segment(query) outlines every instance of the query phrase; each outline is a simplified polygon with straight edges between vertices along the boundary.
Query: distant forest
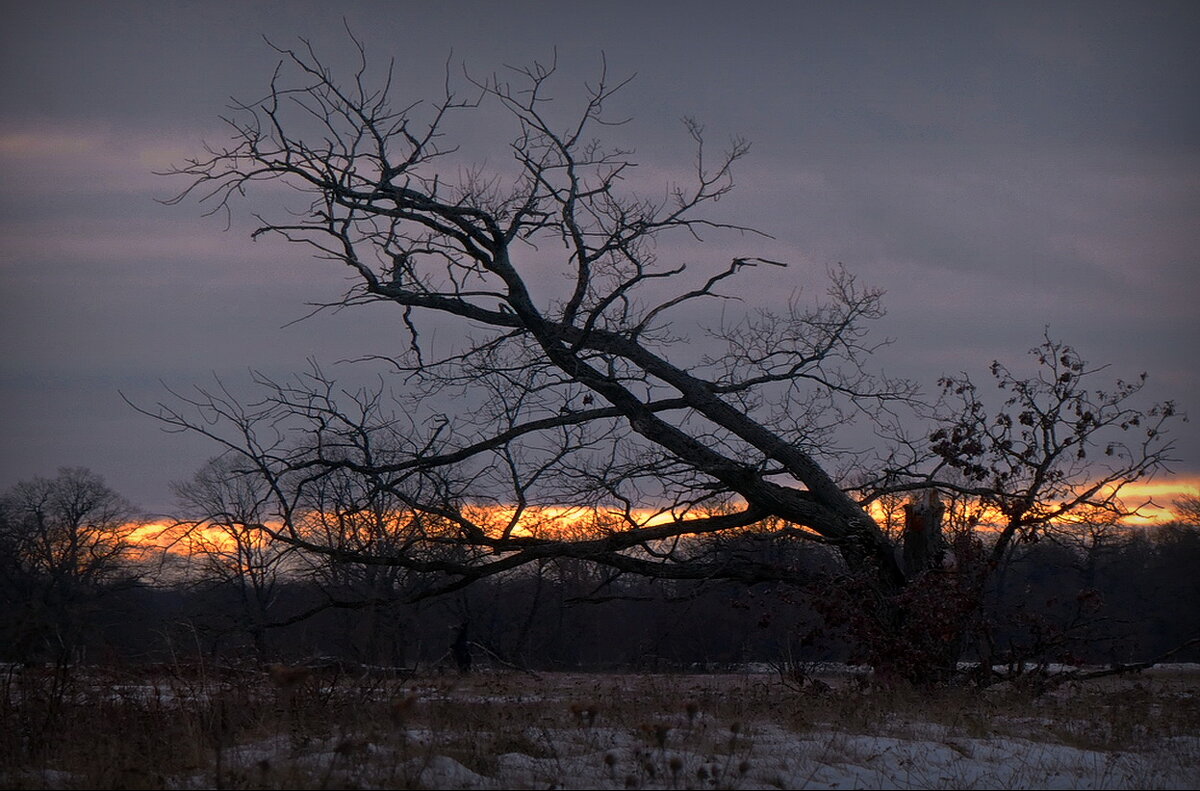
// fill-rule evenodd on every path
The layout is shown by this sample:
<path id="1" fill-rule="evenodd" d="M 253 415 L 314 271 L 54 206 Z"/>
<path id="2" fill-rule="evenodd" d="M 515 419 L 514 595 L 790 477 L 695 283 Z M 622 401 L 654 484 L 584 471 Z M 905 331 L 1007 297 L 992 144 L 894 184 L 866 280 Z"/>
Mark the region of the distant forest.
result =
<path id="1" fill-rule="evenodd" d="M 615 573 L 574 559 L 551 559 L 445 594 L 422 599 L 439 581 L 389 567 L 293 559 L 267 554 L 244 558 L 240 569 L 225 557 L 164 557 L 134 562 L 115 553 L 92 577 L 33 561 L 12 522 L 4 522 L 0 582 L 0 659 L 7 662 L 194 663 L 242 664 L 320 662 L 393 668 L 444 667 L 458 672 L 492 666 L 536 670 L 721 670 L 764 662 L 784 672 L 802 672 L 809 662 L 856 662 L 858 649 L 847 636 L 846 570 L 834 552 L 811 543 L 749 531 L 694 541 L 694 550 L 803 571 L 808 585 L 655 580 Z M 1148 528 L 1078 528 L 1018 546 L 1002 574 L 993 576 L 981 621 L 963 655 L 970 659 L 989 641 L 988 655 L 1018 661 L 1111 665 L 1170 655 L 1173 661 L 1200 661 L 1200 646 L 1189 644 L 1200 632 L 1200 526 L 1189 521 Z"/>

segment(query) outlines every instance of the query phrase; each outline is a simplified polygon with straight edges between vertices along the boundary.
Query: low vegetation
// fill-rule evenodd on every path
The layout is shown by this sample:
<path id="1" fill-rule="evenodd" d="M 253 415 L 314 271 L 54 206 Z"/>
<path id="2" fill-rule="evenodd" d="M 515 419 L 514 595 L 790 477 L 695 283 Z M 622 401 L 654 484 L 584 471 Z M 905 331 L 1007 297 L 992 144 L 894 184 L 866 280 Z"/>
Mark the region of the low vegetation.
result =
<path id="1" fill-rule="evenodd" d="M 0 702 L 0 784 L 7 788 L 490 788 L 775 788 L 856 786 L 945 787 L 1181 787 L 1200 775 L 1200 667 L 1184 666 L 1035 694 L 1020 686 L 998 685 L 981 694 L 954 687 L 936 691 L 874 686 L 868 677 L 827 672 L 798 681 L 769 674 L 635 675 L 498 673 L 401 675 L 336 668 L 219 669 L 197 665 L 99 670 L 7 669 Z"/>

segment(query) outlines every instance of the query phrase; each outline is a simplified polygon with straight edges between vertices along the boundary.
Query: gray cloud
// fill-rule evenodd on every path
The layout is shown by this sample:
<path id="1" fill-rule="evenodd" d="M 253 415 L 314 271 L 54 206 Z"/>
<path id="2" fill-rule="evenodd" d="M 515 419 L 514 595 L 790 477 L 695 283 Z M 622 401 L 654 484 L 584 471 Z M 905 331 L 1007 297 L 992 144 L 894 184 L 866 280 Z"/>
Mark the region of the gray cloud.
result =
<path id="1" fill-rule="evenodd" d="M 350 65 L 342 16 L 379 60 L 394 56 L 399 84 L 416 97 L 437 94 L 449 60 L 457 84 L 462 64 L 477 74 L 559 52 L 562 102 L 596 72 L 603 51 L 615 74 L 639 73 L 614 109 L 635 119 L 613 133 L 639 150 L 638 187 L 654 191 L 690 165 L 679 118 L 691 114 L 706 122 L 713 145 L 740 133 L 754 141 L 752 157 L 738 171 L 739 191 L 719 205 L 729 218 L 770 232 L 774 241 L 718 237 L 709 253 L 662 249 L 693 261 L 753 251 L 798 262 L 780 281 L 753 280 L 751 299 L 766 303 L 801 286 L 819 290 L 824 268 L 839 261 L 890 293 L 882 332 L 898 340 L 882 357 L 891 371 L 931 381 L 940 371 L 977 370 L 995 356 L 1018 359 L 1048 325 L 1094 360 L 1112 360 L 1115 374 L 1149 370 L 1156 390 L 1198 413 L 1200 217 L 1200 16 L 1191 4 L 829 4 L 607 3 L 602 5 L 346 3 L 80 3 L 12 7 L 0 38 L 0 160 L 7 190 L 0 197 L 0 398 L 5 414 L 0 486 L 68 463 L 92 466 L 129 497 L 156 508 L 169 504 L 167 481 L 188 475 L 209 452 L 201 442 L 166 434 L 123 404 L 117 389 L 146 404 L 161 396 L 160 379 L 182 387 L 217 374 L 243 384 L 251 366 L 282 376 L 312 356 L 337 361 L 360 350 L 387 351 L 390 318 L 377 309 L 322 316 L 285 329 L 309 301 L 330 298 L 345 288 L 341 274 L 270 241 L 250 242 L 246 215 L 235 216 L 231 231 L 192 204 L 169 208 L 156 202 L 180 187 L 151 173 L 224 136 L 219 119 L 231 96 L 250 100 L 262 95 L 277 58 L 260 37 L 287 44 L 308 36 L 336 67 Z M 508 131 L 472 118 L 458 126 L 476 156 L 503 167 Z M 1178 434 L 1182 469 L 1200 473 L 1200 436 L 1192 423 Z"/>

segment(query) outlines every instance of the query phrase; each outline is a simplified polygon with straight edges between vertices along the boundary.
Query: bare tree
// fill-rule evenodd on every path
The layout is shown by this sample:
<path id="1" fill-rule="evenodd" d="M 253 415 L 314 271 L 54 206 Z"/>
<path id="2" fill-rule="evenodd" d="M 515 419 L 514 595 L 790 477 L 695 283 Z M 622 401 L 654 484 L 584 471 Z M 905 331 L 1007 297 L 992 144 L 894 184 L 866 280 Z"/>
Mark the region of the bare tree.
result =
<path id="1" fill-rule="evenodd" d="M 3 588 L 7 598 L 6 617 L 14 619 L 9 625 L 8 645 L 24 659 L 47 655 L 62 662 L 75 659 L 87 630 L 90 608 L 104 592 L 138 577 L 131 563 L 132 547 L 129 538 L 134 528 L 135 509 L 94 473 L 84 468 L 61 468 L 54 479 L 37 477 L 14 485 L 0 497 L 0 552 L 3 556 Z"/>
<path id="2" fill-rule="evenodd" d="M 1186 494 L 1175 499 L 1173 505 L 1179 521 L 1187 525 L 1200 526 L 1200 496 L 1196 495 Z"/>
<path id="3" fill-rule="evenodd" d="M 266 637 L 272 605 L 277 597 L 281 574 L 292 550 L 288 544 L 273 540 L 270 534 L 258 529 L 270 511 L 270 494 L 261 476 L 240 474 L 235 462 L 227 457 L 216 457 L 208 462 L 188 481 L 176 483 L 173 488 L 186 520 L 175 526 L 183 529 L 170 548 L 171 552 L 183 552 L 191 564 L 198 564 L 202 582 L 230 586 L 237 592 L 240 625 L 250 636 L 257 653 L 262 656 L 267 653 Z"/>
<path id="4" fill-rule="evenodd" d="M 1027 401 L 1062 395 L 1036 422 L 1027 450 L 986 415 L 969 382 L 945 382 L 964 402 L 939 432 L 898 428 L 900 412 L 919 409 L 915 385 L 871 373 L 869 323 L 883 314 L 880 290 L 865 287 L 841 267 L 829 272 L 824 298 L 810 303 L 797 296 L 778 309 L 747 307 L 739 298 L 738 279 L 754 268 L 783 269 L 786 264 L 750 255 L 705 265 L 676 263 L 672 250 L 722 232 L 753 237 L 754 230 L 713 218 L 713 204 L 733 189 L 733 168 L 750 150 L 740 138 L 714 156 L 698 122 L 684 123 L 695 152 L 691 176 L 655 194 L 632 188 L 633 155 L 594 136 L 623 122 L 609 111 L 622 84 L 602 72 L 572 113 L 549 101 L 555 66 L 536 65 L 469 83 L 468 99 L 448 89 L 436 104 L 394 103 L 391 72 L 372 88 L 365 57 L 347 83 L 339 83 L 308 46 L 279 50 L 282 59 L 265 100 L 237 106 L 228 121 L 234 141 L 173 171 L 191 181 L 183 192 L 224 212 L 260 182 L 287 184 L 312 202 L 260 221 L 254 237 L 279 236 L 347 269 L 353 287 L 323 308 L 392 302 L 408 342 L 404 353 L 380 357 L 399 385 L 344 393 L 317 368 L 289 382 L 261 381 L 266 395 L 250 407 L 218 387 L 181 395 L 151 411 L 168 424 L 212 436 L 267 482 L 274 501 L 270 534 L 312 554 L 440 576 L 439 592 L 549 557 L 578 557 L 622 571 L 663 577 L 804 581 L 795 569 L 718 560 L 680 549 L 680 538 L 768 523 L 782 534 L 825 542 L 868 584 L 874 598 L 888 603 L 929 568 L 908 566 L 869 508 L 876 499 L 920 489 L 939 489 L 1000 504 L 1011 517 L 1001 544 L 1087 505 L 1120 509 L 1112 484 L 1150 474 L 1166 459 L 1161 435 L 1129 448 L 1094 490 L 1053 505 L 1086 472 L 1082 464 L 1059 476 L 1062 460 L 1118 424 L 1136 387 L 1124 387 L 1085 415 L 1073 413 L 1086 371 L 1064 356 L 1064 383 L 998 377 Z M 364 552 L 310 528 L 328 512 L 318 492 L 348 477 L 365 493 L 386 493 L 392 520 L 402 513 L 403 528 L 386 552 Z M 513 122 L 512 168 L 466 167 L 444 136 L 458 115 L 491 107 Z M 898 440 L 895 451 L 872 462 L 839 441 L 838 430 L 853 420 L 871 420 Z M 537 521 L 566 503 L 590 513 L 591 529 L 581 536 L 537 528 Z M 1057 438 L 1064 425 L 1073 427 L 1070 442 Z M 720 319 L 696 325 L 700 312 Z"/>
<path id="5" fill-rule="evenodd" d="M 944 426 L 931 433 L 932 450 L 941 460 L 930 476 L 935 478 L 943 465 L 960 471 L 964 483 L 955 488 L 978 498 L 999 515 L 1000 530 L 991 550 L 991 560 L 998 563 L 1016 540 L 1035 541 L 1040 533 L 1075 524 L 1105 524 L 1137 512 L 1119 497 L 1122 488 L 1161 469 L 1171 458 L 1164 432 L 1177 413 L 1172 401 L 1140 409 L 1135 401 L 1147 378 L 1144 372 L 1135 380 L 1093 384 L 1107 366 L 1092 366 L 1071 347 L 1048 336 L 1029 353 L 1037 362 L 1034 376 L 1020 377 L 996 361 L 990 369 L 1003 403 L 989 410 L 978 388 L 967 375 L 942 379 L 943 393 L 954 404 L 944 419 Z"/>

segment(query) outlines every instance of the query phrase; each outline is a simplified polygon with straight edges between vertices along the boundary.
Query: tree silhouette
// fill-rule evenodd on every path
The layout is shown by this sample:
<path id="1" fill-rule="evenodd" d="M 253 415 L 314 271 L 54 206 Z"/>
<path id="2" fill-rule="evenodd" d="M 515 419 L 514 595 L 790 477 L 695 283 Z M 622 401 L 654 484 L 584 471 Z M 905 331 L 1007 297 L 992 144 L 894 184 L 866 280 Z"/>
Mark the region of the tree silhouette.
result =
<path id="1" fill-rule="evenodd" d="M 73 660 L 89 627 L 90 614 L 99 597 L 116 586 L 133 581 L 139 575 L 130 565 L 132 545 L 128 539 L 134 527 L 135 509 L 96 474 L 84 468 L 61 468 L 54 479 L 37 477 L 17 483 L 0 496 L 0 584 L 7 602 L 4 606 L 8 649 L 17 658 L 25 660 L 38 657 L 64 661 Z"/>
<path id="2" fill-rule="evenodd" d="M 872 373 L 869 323 L 882 315 L 881 294 L 839 267 L 827 273 L 824 298 L 809 302 L 796 295 L 781 308 L 747 306 L 739 283 L 750 270 L 784 270 L 786 264 L 749 254 L 706 264 L 678 263 L 673 250 L 727 232 L 751 238 L 757 231 L 714 218 L 715 203 L 733 189 L 733 168 L 750 150 L 740 138 L 714 156 L 699 122 L 684 122 L 695 155 L 690 180 L 670 183 L 659 195 L 632 187 L 633 153 L 595 137 L 624 122 L 608 110 L 624 83 L 602 71 L 572 113 L 550 99 L 555 66 L 536 65 L 480 80 L 467 78 L 469 97 L 450 89 L 433 105 L 396 101 L 390 71 L 373 86 L 361 44 L 359 69 L 342 84 L 308 46 L 284 50 L 266 99 L 237 106 L 228 121 L 233 141 L 172 171 L 190 182 L 176 200 L 196 195 L 214 211 L 230 211 L 244 194 L 272 183 L 285 184 L 307 201 L 259 218 L 254 237 L 276 236 L 346 269 L 354 285 L 323 308 L 392 303 L 407 348 L 381 357 L 398 386 L 344 392 L 318 368 L 283 383 L 260 378 L 263 396 L 249 406 L 220 387 L 179 394 L 150 411 L 169 425 L 210 435 L 267 483 L 274 512 L 261 528 L 297 548 L 341 561 L 406 568 L 440 580 L 419 595 L 442 592 L 549 557 L 582 558 L 624 572 L 674 578 L 812 582 L 807 571 L 684 550 L 679 538 L 754 527 L 829 544 L 882 609 L 876 615 L 893 637 L 905 628 L 900 593 L 943 563 L 937 551 L 907 562 L 872 515 L 871 502 L 922 489 L 980 498 L 1009 516 L 1003 543 L 1089 506 L 1120 513 L 1119 486 L 1161 468 L 1170 446 L 1158 432 L 1111 455 L 1096 487 L 1075 491 L 1093 467 L 1085 454 L 1111 432 L 1164 424 L 1172 415 L 1170 404 L 1142 414 L 1130 405 L 1141 382 L 1096 395 L 1087 386 L 1096 375 L 1070 349 L 1047 340 L 1040 365 L 1054 379 L 1018 377 L 996 367 L 998 385 L 1016 398 L 993 417 L 968 379 L 946 379 L 948 394 L 961 400 L 934 431 L 899 420 L 923 413 L 914 384 Z M 363 496 L 318 507 L 322 514 L 373 508 L 392 522 L 388 550 L 368 552 L 323 539 L 309 527 L 321 488 L 349 476 Z M 512 124 L 512 166 L 475 166 L 446 138 L 458 117 L 497 108 Z M 871 422 L 893 445 L 879 452 L 848 452 L 838 431 L 854 420 Z M 589 515 L 582 535 L 544 528 L 547 509 L 568 504 Z"/>

